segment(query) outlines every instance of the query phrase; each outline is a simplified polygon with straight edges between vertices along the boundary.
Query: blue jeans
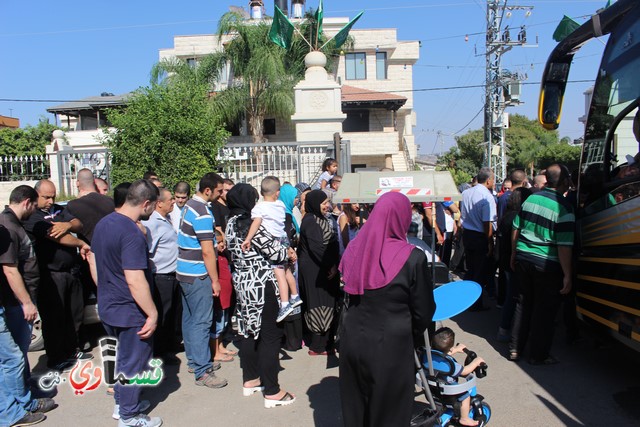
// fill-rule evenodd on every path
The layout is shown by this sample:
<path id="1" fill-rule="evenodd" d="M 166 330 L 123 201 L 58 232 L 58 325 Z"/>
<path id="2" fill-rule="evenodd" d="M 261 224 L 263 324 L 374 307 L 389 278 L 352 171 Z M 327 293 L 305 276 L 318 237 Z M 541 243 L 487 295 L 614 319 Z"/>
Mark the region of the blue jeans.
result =
<path id="1" fill-rule="evenodd" d="M 189 365 L 194 369 L 195 378 L 197 379 L 203 376 L 208 369 L 212 368 L 211 355 L 209 344 L 209 340 L 213 317 L 213 298 L 212 283 L 209 277 L 195 279 L 193 284 L 184 282 L 180 282 L 183 306 L 182 321 L 183 337 L 186 355 L 189 361 Z"/>
<path id="2" fill-rule="evenodd" d="M 30 390 L 26 385 L 24 374 L 25 364 L 23 355 L 20 349 L 14 340 L 11 333 L 8 328 L 5 313 L 5 308 L 0 305 L 0 426 L 11 425 L 20 419 L 26 414 L 28 410 L 35 409 L 35 403 L 32 399 Z"/>
<path id="3" fill-rule="evenodd" d="M 31 341 L 32 325 L 24 319 L 24 313 L 20 304 L 15 306 L 5 306 L 6 323 L 15 342 L 23 354 L 24 364 L 24 375 L 25 381 L 28 381 L 30 377 L 30 368 L 28 360 L 28 352 Z"/>
<path id="4" fill-rule="evenodd" d="M 210 336 L 213 339 L 217 339 L 222 335 L 225 330 L 229 320 L 229 316 L 228 309 L 218 309 L 220 310 L 215 310 L 214 317 L 215 322 L 213 323 Z"/>

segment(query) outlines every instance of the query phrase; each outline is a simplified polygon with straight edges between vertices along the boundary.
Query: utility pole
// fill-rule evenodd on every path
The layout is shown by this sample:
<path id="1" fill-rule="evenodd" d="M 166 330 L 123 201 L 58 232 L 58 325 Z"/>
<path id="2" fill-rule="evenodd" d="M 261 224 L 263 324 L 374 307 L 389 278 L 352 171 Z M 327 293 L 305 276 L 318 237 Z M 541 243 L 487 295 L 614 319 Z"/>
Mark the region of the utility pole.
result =
<path id="1" fill-rule="evenodd" d="M 484 138 L 485 144 L 484 165 L 491 168 L 495 174 L 495 182 L 500 183 L 506 178 L 507 156 L 508 147 L 505 138 L 505 130 L 508 126 L 508 115 L 505 111 L 506 107 L 520 104 L 519 98 L 520 90 L 520 82 L 526 77 L 501 69 L 501 56 L 516 46 L 525 47 L 537 47 L 537 45 L 527 45 L 527 37 L 525 25 L 521 26 L 519 30 L 511 30 L 508 25 L 502 30 L 502 19 L 511 17 L 512 12 L 517 10 L 525 11 L 525 16 L 529 16 L 534 6 L 507 6 L 507 0 L 487 0 L 486 60 L 486 77 L 484 123 Z"/>

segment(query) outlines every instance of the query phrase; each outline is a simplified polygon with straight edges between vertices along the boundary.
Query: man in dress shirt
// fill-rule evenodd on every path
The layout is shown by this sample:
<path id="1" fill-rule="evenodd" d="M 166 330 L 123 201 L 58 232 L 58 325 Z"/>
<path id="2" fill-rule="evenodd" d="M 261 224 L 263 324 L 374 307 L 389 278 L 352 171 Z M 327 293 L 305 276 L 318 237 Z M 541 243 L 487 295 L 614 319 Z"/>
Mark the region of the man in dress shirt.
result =
<path id="1" fill-rule="evenodd" d="M 489 268 L 493 247 L 493 235 L 496 219 L 496 203 L 492 191 L 494 187 L 495 176 L 490 168 L 481 168 L 477 176 L 477 185 L 463 192 L 461 217 L 463 221 L 463 241 L 467 263 L 467 272 L 464 280 L 471 280 L 480 284 L 484 290 L 489 286 L 493 286 L 493 278 L 489 277 Z M 477 311 L 485 309 L 481 296 L 471 309 Z"/>
<path id="2" fill-rule="evenodd" d="M 175 323 L 176 301 L 178 297 L 178 284 L 175 275 L 178 253 L 177 235 L 168 219 L 169 214 L 174 210 L 174 199 L 170 190 L 160 187 L 155 211 L 151 214 L 150 219 L 141 222 L 147 229 L 147 238 L 149 249 L 149 253 L 155 285 L 154 292 L 154 300 L 159 314 L 158 327 L 154 341 L 154 351 L 155 355 L 164 359 L 165 364 L 174 364 L 178 361 L 174 354 L 168 354 L 171 349 L 175 335 Z"/>

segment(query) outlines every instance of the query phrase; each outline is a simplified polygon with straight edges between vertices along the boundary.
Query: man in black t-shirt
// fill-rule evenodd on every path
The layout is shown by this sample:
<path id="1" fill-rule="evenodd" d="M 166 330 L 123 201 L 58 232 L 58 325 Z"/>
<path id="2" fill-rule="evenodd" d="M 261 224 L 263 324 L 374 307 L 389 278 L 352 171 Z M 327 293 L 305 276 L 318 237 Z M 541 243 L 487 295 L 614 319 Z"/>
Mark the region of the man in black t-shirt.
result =
<path id="1" fill-rule="evenodd" d="M 53 228 L 51 233 L 53 237 L 58 237 L 69 231 L 77 233 L 79 238 L 90 244 L 95 226 L 103 217 L 115 210 L 113 199 L 98 193 L 95 185 L 93 173 L 86 168 L 79 171 L 77 177 L 77 185 L 79 192 L 78 198 L 69 202 L 64 212 L 64 220 L 70 224 L 70 228 L 58 225 Z"/>
<path id="2" fill-rule="evenodd" d="M 38 207 L 23 225 L 33 243 L 38 260 L 40 275 L 40 283 L 38 291 L 38 306 L 42 319 L 42 327 L 46 353 L 48 358 L 47 367 L 61 371 L 73 366 L 77 360 L 90 360 L 93 356 L 78 351 L 78 331 L 82 323 L 84 306 L 78 249 L 88 251 L 89 247 L 85 242 L 67 233 L 58 238 L 51 237 L 49 232 L 54 222 L 60 223 L 62 207 L 55 205 L 56 189 L 52 182 L 45 179 L 37 182 L 34 188 L 38 194 Z"/>

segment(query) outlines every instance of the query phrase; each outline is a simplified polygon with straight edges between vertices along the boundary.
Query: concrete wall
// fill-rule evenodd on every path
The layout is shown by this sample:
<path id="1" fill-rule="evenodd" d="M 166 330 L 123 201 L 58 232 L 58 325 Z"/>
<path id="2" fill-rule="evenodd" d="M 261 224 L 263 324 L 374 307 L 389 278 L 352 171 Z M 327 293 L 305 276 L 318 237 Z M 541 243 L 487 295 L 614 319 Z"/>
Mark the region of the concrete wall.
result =
<path id="1" fill-rule="evenodd" d="M 27 185 L 33 187 L 37 181 L 35 180 L 30 180 L 28 181 L 16 181 L 0 182 L 0 206 L 4 209 L 5 205 L 8 205 L 9 201 L 10 194 L 13 189 L 20 185 Z"/>

